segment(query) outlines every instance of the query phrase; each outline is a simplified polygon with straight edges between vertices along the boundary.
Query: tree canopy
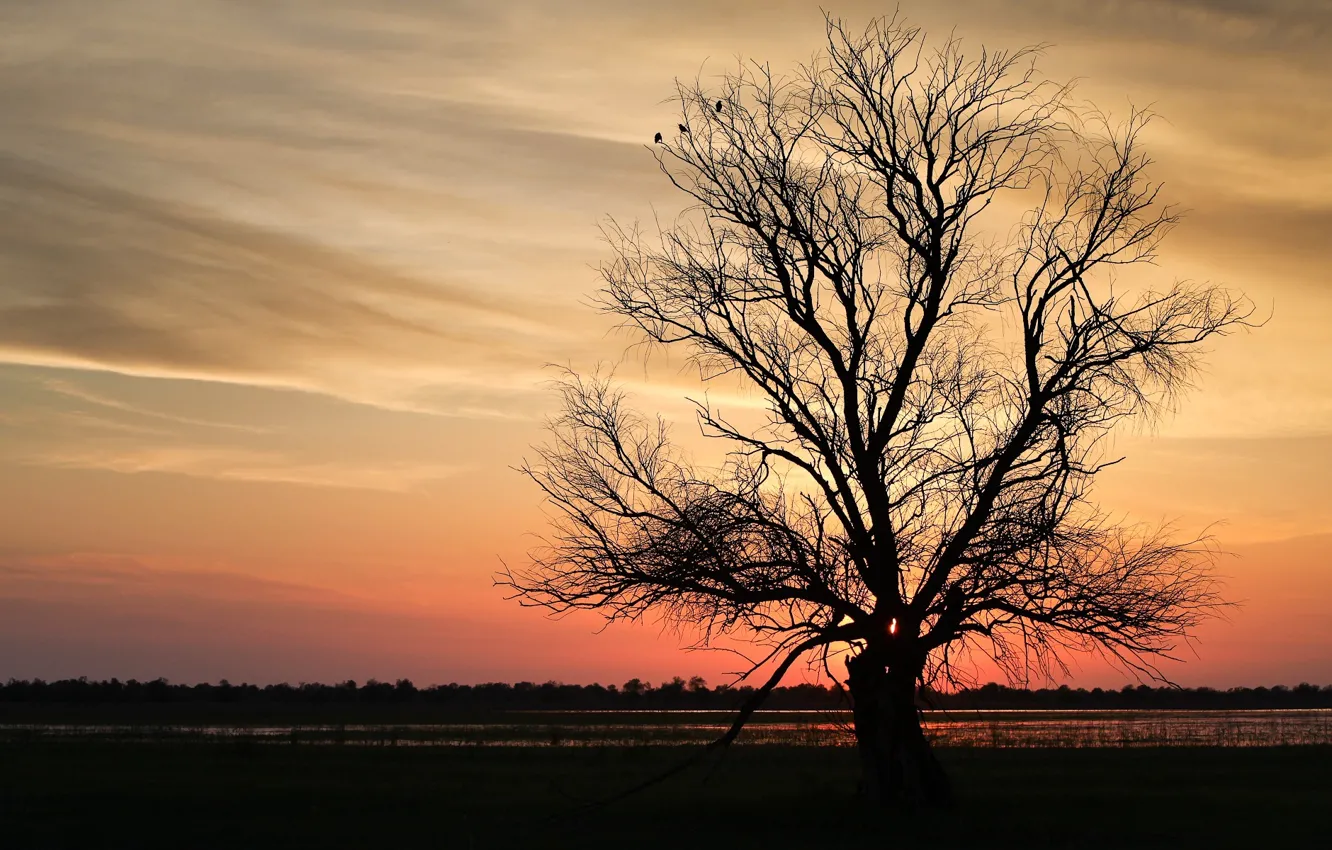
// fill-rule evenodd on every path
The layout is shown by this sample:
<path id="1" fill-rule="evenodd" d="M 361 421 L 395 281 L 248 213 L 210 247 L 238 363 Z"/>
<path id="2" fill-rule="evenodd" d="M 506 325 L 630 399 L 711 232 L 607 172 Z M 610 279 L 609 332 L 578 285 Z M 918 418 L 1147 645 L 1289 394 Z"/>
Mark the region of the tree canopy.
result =
<path id="1" fill-rule="evenodd" d="M 1220 286 L 1186 282 L 1147 283 L 1123 270 L 1151 264 L 1178 215 L 1152 180 L 1143 141 L 1150 116 L 1135 111 L 1119 122 L 1075 101 L 1071 89 L 1039 75 L 1037 49 L 965 53 L 956 39 L 931 47 L 921 31 L 896 19 L 877 20 L 861 33 L 829 18 L 826 50 L 792 76 L 747 63 L 713 83 L 679 84 L 680 131 L 653 149 L 662 173 L 692 205 L 655 234 L 613 223 L 599 304 L 647 343 L 685 353 L 704 380 L 739 379 L 764 403 L 764 422 L 742 427 L 705 399 L 696 405 L 702 432 L 728 446 L 719 468 L 698 466 L 672 443 L 668 422 L 633 411 L 625 392 L 606 375 L 567 374 L 548 441 L 523 468 L 555 508 L 553 529 L 528 566 L 501 576 L 520 602 L 556 610 L 591 609 L 614 621 L 655 616 L 696 631 L 703 646 L 722 633 L 752 636 L 769 649 L 769 690 L 801 656 L 824 660 L 841 646 L 879 672 L 937 683 L 966 681 L 965 655 L 983 654 L 1016 681 L 1057 669 L 1070 652 L 1095 651 L 1148 675 L 1219 602 L 1207 541 L 1118 521 L 1090 498 L 1095 477 L 1115 460 L 1106 439 L 1122 423 L 1167 412 L 1189 385 L 1203 342 L 1246 323 L 1249 304 Z"/>

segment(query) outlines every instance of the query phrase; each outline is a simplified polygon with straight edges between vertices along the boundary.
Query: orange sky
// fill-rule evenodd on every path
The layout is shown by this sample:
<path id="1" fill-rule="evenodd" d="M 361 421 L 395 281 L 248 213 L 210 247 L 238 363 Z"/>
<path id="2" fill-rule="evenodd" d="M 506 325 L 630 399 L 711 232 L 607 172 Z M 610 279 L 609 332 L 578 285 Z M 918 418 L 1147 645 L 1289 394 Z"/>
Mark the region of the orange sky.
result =
<path id="1" fill-rule="evenodd" d="M 642 144 L 675 120 L 667 103 L 673 77 L 720 71 L 737 54 L 789 67 L 820 44 L 819 4 L 791 2 L 276 2 L 52 0 L 0 7 L 0 494 L 0 677 L 106 676 L 241 681 L 361 679 L 618 681 L 702 673 L 715 683 L 737 665 L 722 654 L 685 654 L 654 626 L 595 633 L 594 619 L 548 620 L 503 601 L 489 581 L 501 558 L 518 562 L 542 520 L 535 491 L 513 472 L 549 407 L 543 363 L 588 367 L 624 348 L 607 321 L 582 305 L 597 285 L 598 220 L 646 218 L 679 206 Z M 1154 430 L 1119 436 L 1128 461 L 1105 478 L 1101 501 L 1127 515 L 1197 530 L 1216 520 L 1232 597 L 1244 606 L 1201 632 L 1195 659 L 1170 671 L 1183 684 L 1332 683 L 1332 332 L 1325 239 L 1332 222 L 1332 11 L 1317 0 L 957 2 L 903 2 L 911 21 L 993 46 L 1051 43 L 1043 68 L 1054 78 L 1082 77 L 1081 94 L 1111 112 L 1149 103 L 1163 116 L 1148 137 L 1169 197 L 1192 211 L 1165 246 L 1161 275 L 1219 281 L 1243 290 L 1272 318 L 1263 329 L 1219 342 L 1183 411 Z M 685 378 L 663 368 L 629 376 L 645 406 L 682 416 Z M 883 5 L 850 1 L 829 8 L 859 23 Z M 1089 665 L 1073 684 L 1121 684 L 1122 678 Z"/>

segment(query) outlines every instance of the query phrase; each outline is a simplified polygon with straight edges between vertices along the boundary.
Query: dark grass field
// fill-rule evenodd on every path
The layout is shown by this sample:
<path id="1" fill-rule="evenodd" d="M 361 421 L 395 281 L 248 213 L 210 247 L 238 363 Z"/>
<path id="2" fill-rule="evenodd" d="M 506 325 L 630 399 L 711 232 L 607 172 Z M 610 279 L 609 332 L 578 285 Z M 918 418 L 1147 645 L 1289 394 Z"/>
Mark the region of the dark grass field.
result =
<path id="1" fill-rule="evenodd" d="M 873 818 L 853 803 L 855 754 L 847 749 L 763 746 L 733 749 L 715 769 L 693 770 L 631 799 L 585 812 L 579 804 L 608 795 L 674 763 L 689 752 L 670 748 L 444 748 L 261 745 L 250 742 L 203 744 L 112 744 L 88 742 L 7 743 L 0 752 L 0 847 L 14 848 L 106 847 L 253 848 L 276 847 L 614 848 L 887 847 L 1332 847 L 1332 748 L 1027 750 L 957 749 L 942 752 L 960 791 L 956 810 Z"/>

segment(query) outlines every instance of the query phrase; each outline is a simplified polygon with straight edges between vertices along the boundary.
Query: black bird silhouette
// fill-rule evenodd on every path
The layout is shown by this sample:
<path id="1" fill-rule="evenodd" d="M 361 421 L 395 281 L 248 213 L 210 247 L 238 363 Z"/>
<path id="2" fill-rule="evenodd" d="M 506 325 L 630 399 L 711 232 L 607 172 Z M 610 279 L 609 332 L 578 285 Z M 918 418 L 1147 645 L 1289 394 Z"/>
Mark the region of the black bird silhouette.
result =
<path id="1" fill-rule="evenodd" d="M 715 105 L 715 110 L 720 113 L 723 109 L 723 100 L 718 100 Z"/>
<path id="2" fill-rule="evenodd" d="M 682 123 L 678 125 L 679 131 L 684 134 L 689 134 L 689 128 L 684 124 Z"/>
<path id="3" fill-rule="evenodd" d="M 661 133 L 657 132 L 654 137 L 654 143 L 659 144 L 663 141 L 663 137 Z"/>

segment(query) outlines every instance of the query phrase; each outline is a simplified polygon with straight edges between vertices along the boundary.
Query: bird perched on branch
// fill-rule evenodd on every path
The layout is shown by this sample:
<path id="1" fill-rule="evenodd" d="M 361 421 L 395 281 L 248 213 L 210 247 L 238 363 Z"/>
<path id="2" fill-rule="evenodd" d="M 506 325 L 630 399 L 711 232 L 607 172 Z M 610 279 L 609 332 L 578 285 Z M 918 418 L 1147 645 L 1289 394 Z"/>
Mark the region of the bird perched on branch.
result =
<path id="1" fill-rule="evenodd" d="M 718 100 L 715 105 L 715 111 L 720 113 L 723 109 L 723 100 Z"/>
<path id="2" fill-rule="evenodd" d="M 679 131 L 683 134 L 689 134 L 689 128 L 684 124 L 682 123 L 678 125 Z"/>
<path id="3" fill-rule="evenodd" d="M 655 144 L 660 144 L 663 140 L 663 135 L 658 131 L 655 135 L 653 140 Z"/>

